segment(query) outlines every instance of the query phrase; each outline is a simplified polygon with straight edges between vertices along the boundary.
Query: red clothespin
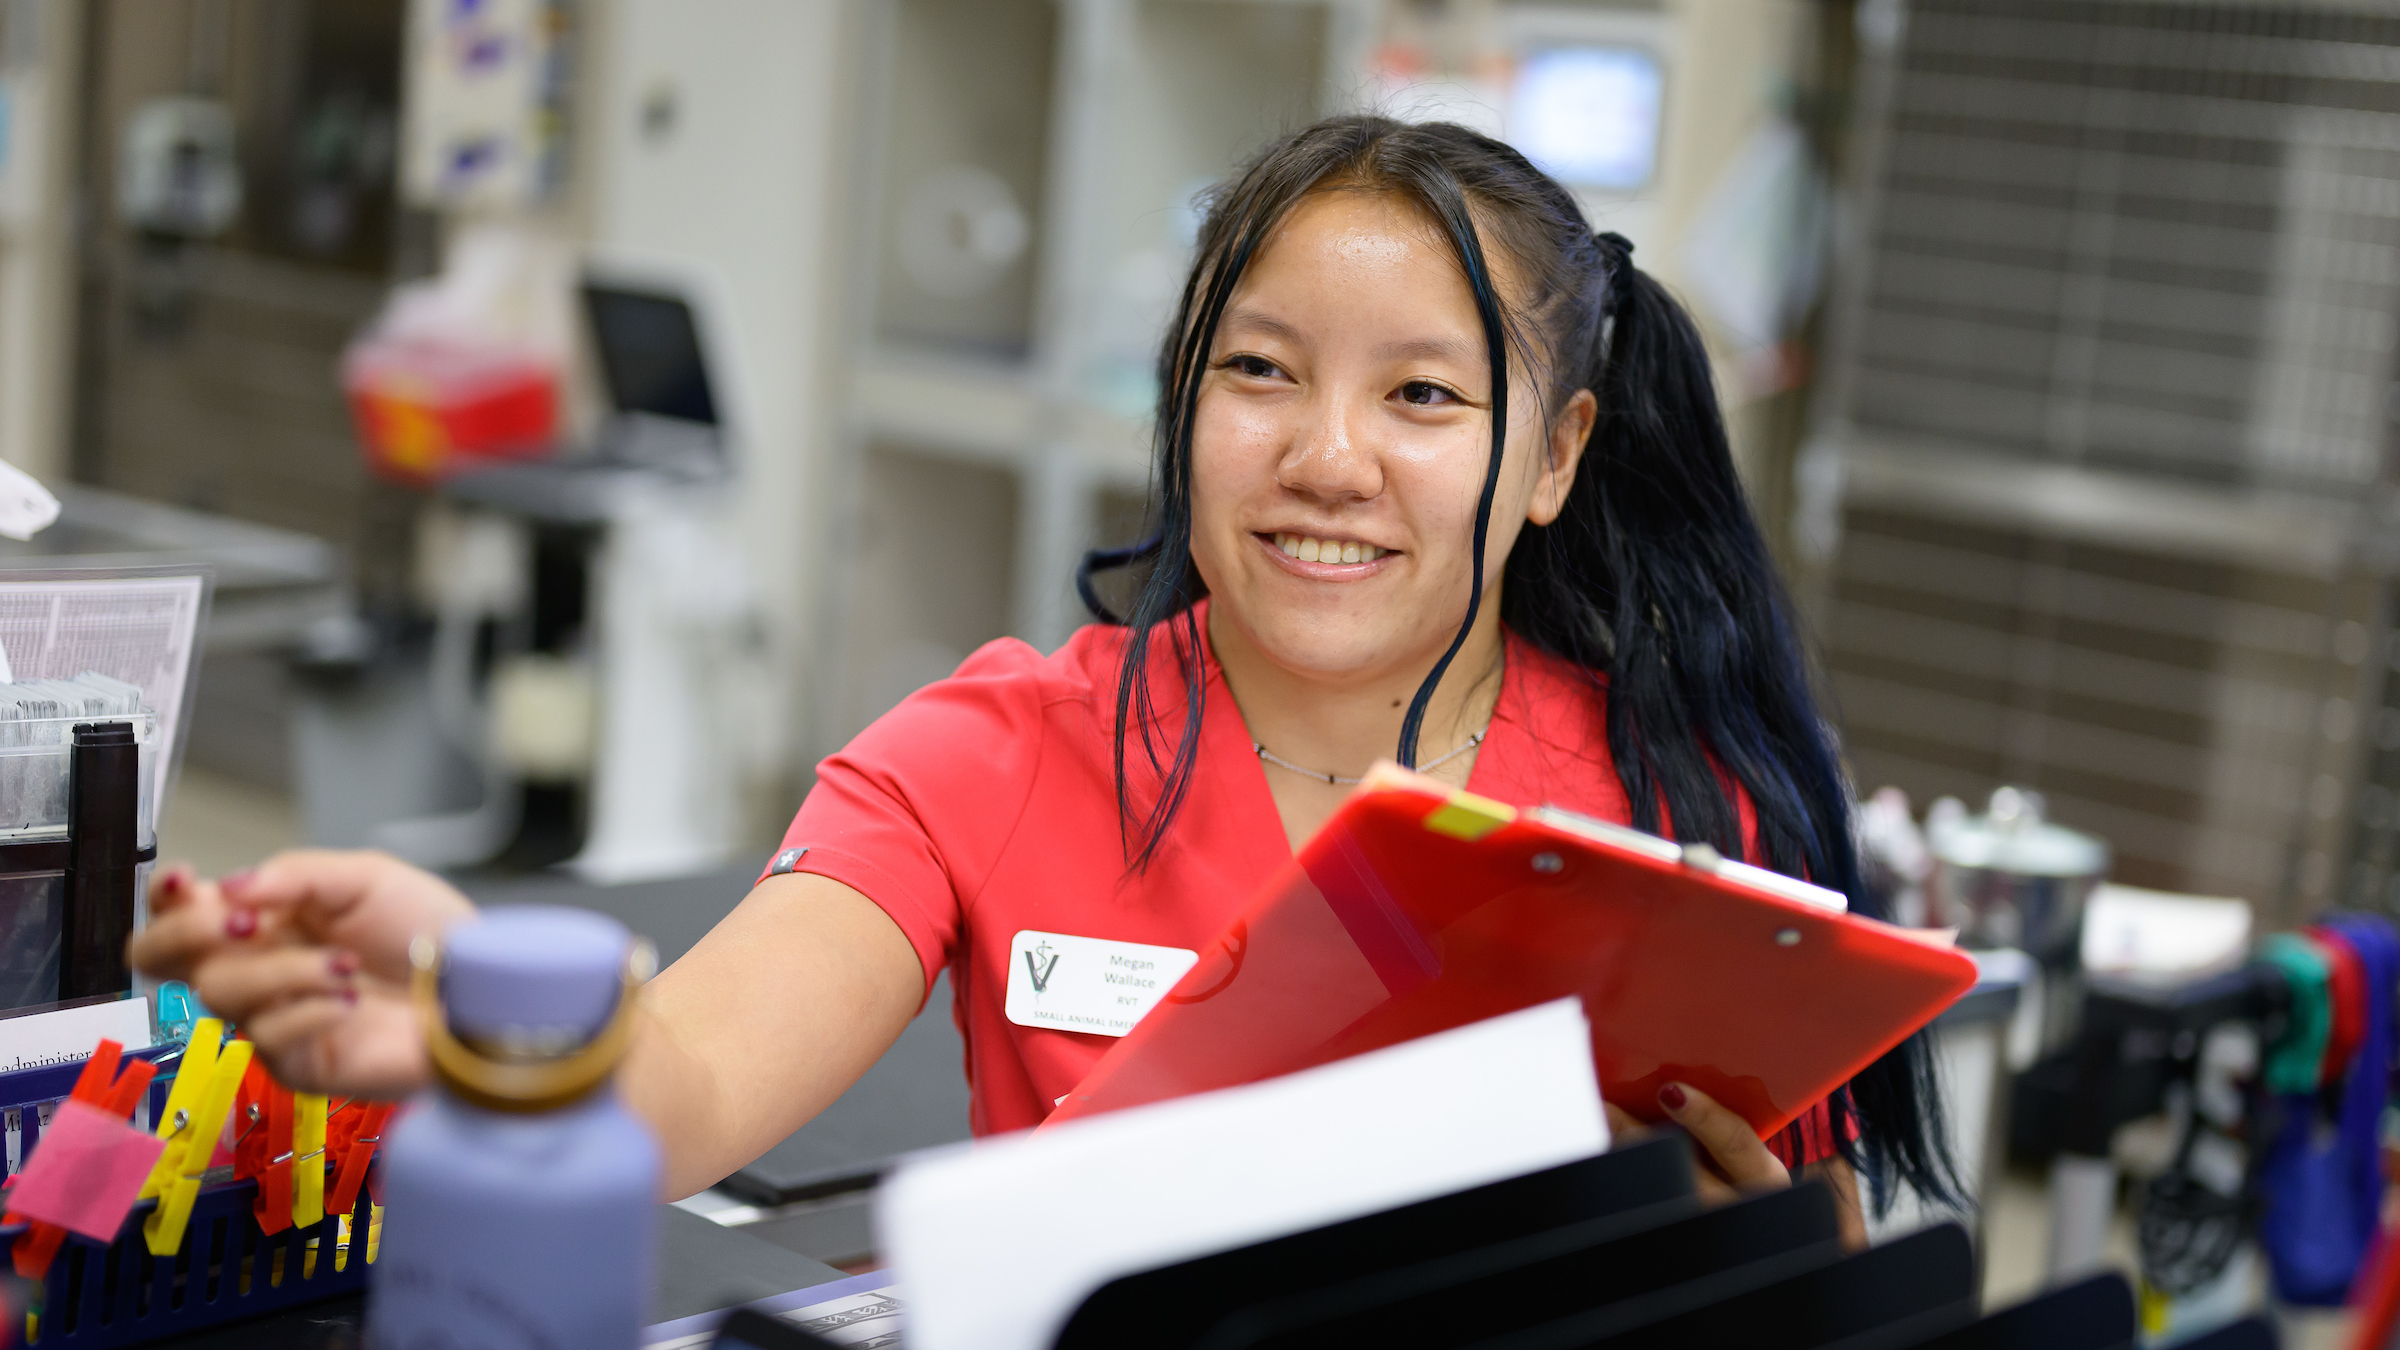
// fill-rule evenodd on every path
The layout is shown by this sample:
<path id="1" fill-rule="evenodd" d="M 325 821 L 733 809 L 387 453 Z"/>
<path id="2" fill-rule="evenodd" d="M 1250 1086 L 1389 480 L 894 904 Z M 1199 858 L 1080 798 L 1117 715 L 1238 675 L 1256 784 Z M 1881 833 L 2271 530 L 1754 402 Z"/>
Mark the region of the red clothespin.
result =
<path id="1" fill-rule="evenodd" d="M 135 1060 L 125 1064 L 112 1089 L 101 1099 L 95 1103 L 111 1113 L 130 1120 L 135 1109 L 150 1086 L 158 1068 L 152 1061 Z"/>
<path id="2" fill-rule="evenodd" d="M 272 1084 L 263 1064 L 254 1056 L 237 1091 L 233 1117 L 235 1135 L 233 1166 L 235 1179 L 257 1178 L 272 1160 L 265 1128 L 267 1103 Z"/>
<path id="3" fill-rule="evenodd" d="M 257 1173 L 258 1191 L 254 1201 L 254 1215 L 263 1234 L 272 1235 L 292 1226 L 293 1136 L 293 1092 L 269 1080 L 264 1095 L 264 1112 L 257 1132 L 265 1138 L 260 1150 L 265 1160 Z"/>
<path id="4" fill-rule="evenodd" d="M 69 1098 L 128 1119 L 156 1074 L 156 1065 L 143 1059 L 124 1064 L 122 1044 L 102 1038 L 80 1072 Z M 44 1278 L 68 1231 L 62 1225 L 34 1219 L 12 1248 L 12 1263 L 19 1276 L 37 1281 Z M 0 1222 L 15 1222 L 19 1217 L 12 1212 L 0 1216 Z"/>
<path id="5" fill-rule="evenodd" d="M 350 1114 L 356 1117 L 355 1133 L 342 1153 L 336 1184 L 326 1203 L 326 1213 L 346 1216 L 354 1212 L 360 1189 L 384 1128 L 393 1110 L 391 1103 L 362 1104 L 354 1102 Z"/>

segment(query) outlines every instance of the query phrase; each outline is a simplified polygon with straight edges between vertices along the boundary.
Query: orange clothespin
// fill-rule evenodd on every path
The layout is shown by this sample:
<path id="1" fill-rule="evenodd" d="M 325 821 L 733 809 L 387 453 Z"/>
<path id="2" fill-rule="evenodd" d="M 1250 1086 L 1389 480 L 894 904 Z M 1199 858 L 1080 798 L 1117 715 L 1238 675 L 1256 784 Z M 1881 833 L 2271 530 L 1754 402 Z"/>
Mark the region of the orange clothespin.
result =
<path id="1" fill-rule="evenodd" d="M 130 1120 L 137 1105 L 150 1086 L 156 1072 L 156 1064 L 146 1060 L 134 1060 L 124 1066 L 113 1087 L 104 1097 L 95 1103 L 113 1114 Z"/>
<path id="2" fill-rule="evenodd" d="M 259 1176 L 274 1155 L 268 1151 L 268 1137 L 265 1129 L 268 1097 L 271 1086 L 264 1064 L 254 1058 L 245 1073 L 242 1084 L 237 1093 L 234 1110 L 234 1175 L 236 1179 L 251 1179 Z"/>
<path id="3" fill-rule="evenodd" d="M 257 1172 L 258 1190 L 252 1208 L 262 1234 L 273 1235 L 293 1225 L 293 1092 L 270 1080 L 265 1092 L 263 1116 L 258 1132 L 265 1138 L 260 1150 L 266 1160 Z"/>
<path id="4" fill-rule="evenodd" d="M 393 1110 L 391 1103 L 354 1104 L 355 1131 L 341 1156 L 336 1184 L 326 1203 L 327 1213 L 347 1216 L 354 1212 L 361 1187 L 380 1140 L 380 1136 Z"/>
<path id="5" fill-rule="evenodd" d="M 114 1040 L 102 1039 L 80 1072 L 69 1098 L 128 1119 L 156 1074 L 156 1065 L 144 1059 L 123 1063 L 123 1046 Z M 19 1276 L 36 1281 L 43 1280 L 67 1233 L 62 1225 L 36 1220 L 12 1248 L 12 1263 Z M 0 1217 L 0 1222 L 14 1222 L 17 1216 L 12 1213 Z"/>

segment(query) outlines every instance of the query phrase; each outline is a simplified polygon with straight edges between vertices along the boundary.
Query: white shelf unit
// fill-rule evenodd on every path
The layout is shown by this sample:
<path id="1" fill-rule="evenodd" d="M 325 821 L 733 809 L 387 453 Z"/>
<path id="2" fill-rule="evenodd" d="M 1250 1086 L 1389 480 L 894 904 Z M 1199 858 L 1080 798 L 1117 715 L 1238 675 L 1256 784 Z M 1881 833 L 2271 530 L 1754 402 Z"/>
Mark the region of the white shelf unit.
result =
<path id="1" fill-rule="evenodd" d="M 840 683 L 831 692 L 845 736 L 865 726 L 915 689 L 951 674 L 963 654 L 1008 632 L 1002 621 L 1012 597 L 1015 536 L 1023 493 L 1013 467 L 993 459 L 978 461 L 908 443 L 877 438 L 864 451 L 849 586 L 852 596 Z"/>
<path id="2" fill-rule="evenodd" d="M 1194 190 L 1223 178 L 1272 137 L 1342 107 L 1361 84 L 1381 0 L 896 0 L 878 8 L 862 44 L 861 253 L 856 331 L 870 335 L 851 366 L 838 517 L 855 535 L 829 601 L 835 668 L 825 671 L 824 745 L 838 745 L 906 690 L 1004 632 L 1050 650 L 1083 619 L 1071 578 L 1084 549 L 1131 532 L 1148 485 L 1152 359 L 1188 266 Z"/>

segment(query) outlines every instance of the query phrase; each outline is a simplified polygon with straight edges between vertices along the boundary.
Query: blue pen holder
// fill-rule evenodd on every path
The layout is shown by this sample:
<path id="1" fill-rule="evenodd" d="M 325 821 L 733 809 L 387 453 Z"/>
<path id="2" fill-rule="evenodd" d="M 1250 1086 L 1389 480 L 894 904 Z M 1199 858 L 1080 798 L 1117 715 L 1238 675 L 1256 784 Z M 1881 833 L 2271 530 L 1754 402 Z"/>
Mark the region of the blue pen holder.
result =
<path id="1" fill-rule="evenodd" d="M 323 1299 L 363 1292 L 374 1253 L 373 1226 L 378 1220 L 363 1186 L 347 1226 L 334 1214 L 307 1229 L 288 1228 L 271 1236 L 262 1233 L 252 1214 L 257 1182 L 245 1179 L 206 1186 L 195 1202 L 182 1248 L 172 1257 L 152 1257 L 140 1229 L 156 1202 L 138 1204 L 114 1242 L 102 1244 L 69 1234 L 45 1276 L 40 1307 L 24 1327 L 27 1346 L 94 1350 L 134 1346 Z M 38 1141 L 42 1111 L 70 1093 L 82 1065 L 74 1063 L 0 1074 L 0 1107 L 16 1140 L 5 1160 L 12 1174 Z M 157 1118 L 183 1046 L 173 1045 L 127 1054 L 162 1066 L 137 1121 Z M 22 1223 L 0 1225 L 0 1254 L 9 1253 L 30 1228 Z"/>

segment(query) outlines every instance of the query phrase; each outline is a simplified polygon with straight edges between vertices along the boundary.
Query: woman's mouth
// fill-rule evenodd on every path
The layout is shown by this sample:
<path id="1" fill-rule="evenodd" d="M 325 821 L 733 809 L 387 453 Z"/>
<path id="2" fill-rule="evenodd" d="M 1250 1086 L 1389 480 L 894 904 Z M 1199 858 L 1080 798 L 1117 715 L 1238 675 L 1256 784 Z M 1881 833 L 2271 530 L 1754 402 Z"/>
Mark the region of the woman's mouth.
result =
<path id="1" fill-rule="evenodd" d="M 1344 540 L 1278 532 L 1272 536 L 1272 541 L 1286 556 L 1308 563 L 1349 564 L 1372 562 L 1386 554 L 1387 550 L 1355 540 Z"/>
<path id="2" fill-rule="evenodd" d="M 1393 565 L 1398 552 L 1359 541 L 1283 532 L 1253 534 L 1274 565 L 1289 575 L 1321 582 L 1354 582 L 1377 576 Z"/>

